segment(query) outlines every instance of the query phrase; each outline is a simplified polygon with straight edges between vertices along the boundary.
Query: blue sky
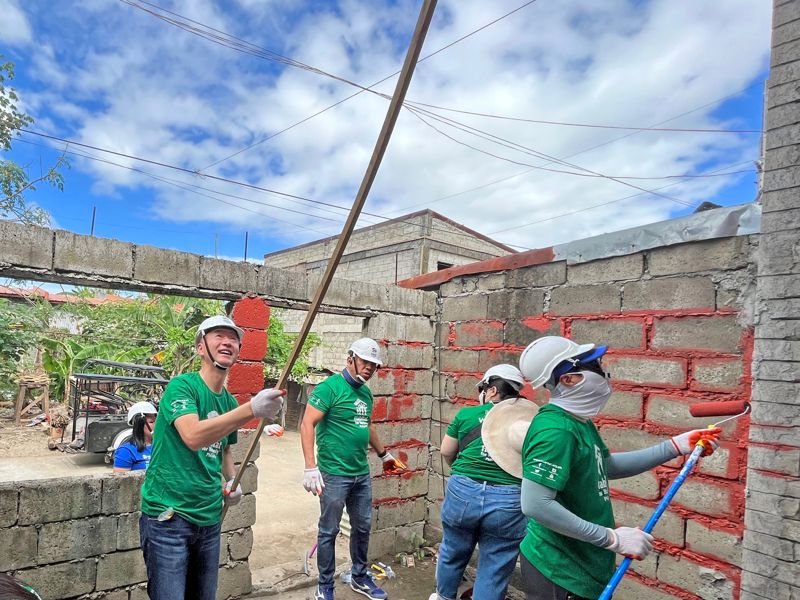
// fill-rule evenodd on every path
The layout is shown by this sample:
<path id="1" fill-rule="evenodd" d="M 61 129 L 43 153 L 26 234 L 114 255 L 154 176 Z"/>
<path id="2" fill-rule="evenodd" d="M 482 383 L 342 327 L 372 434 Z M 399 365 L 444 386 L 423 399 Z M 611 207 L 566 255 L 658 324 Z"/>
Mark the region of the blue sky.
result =
<path id="1" fill-rule="evenodd" d="M 539 0 L 419 64 L 407 99 L 430 105 L 427 113 L 403 111 L 365 211 L 390 218 L 428 207 L 507 244 L 535 248 L 686 214 L 707 199 L 727 206 L 755 200 L 759 135 L 705 132 L 631 131 L 532 123 L 449 112 L 442 108 L 535 120 L 633 127 L 757 130 L 761 127 L 762 92 L 768 64 L 770 10 L 768 3 L 739 0 L 713 1 Z M 14 85 L 26 111 L 36 118 L 34 131 L 326 203 L 314 204 L 73 146 L 66 148 L 139 171 L 135 171 L 70 153 L 64 193 L 41 186 L 27 198 L 51 212 L 54 227 L 88 234 L 94 206 L 97 211 L 95 235 L 240 260 L 249 233 L 248 258 L 340 232 L 389 104 L 385 99 L 365 92 L 249 150 L 230 156 L 354 93 L 356 88 L 315 73 L 238 52 L 182 30 L 120 0 L 0 0 L 0 51 L 17 66 Z M 421 2 L 411 0 L 320 2 L 283 0 L 159 1 L 157 7 L 129 0 L 165 17 L 164 9 L 279 54 L 367 86 L 399 70 Z M 423 51 L 423 57 L 522 5 L 523 1 L 442 0 Z M 65 145 L 24 134 L 6 157 L 26 165 L 32 178 L 54 161 Z M 741 172 L 729 175 L 686 179 L 626 179 L 629 185 L 581 171 L 617 177 L 657 177 Z M 391 94 L 396 80 L 392 78 L 374 89 Z M 360 226 L 380 222 L 379 216 L 363 216 Z M 564 159 L 569 165 L 547 162 L 540 154 Z"/>

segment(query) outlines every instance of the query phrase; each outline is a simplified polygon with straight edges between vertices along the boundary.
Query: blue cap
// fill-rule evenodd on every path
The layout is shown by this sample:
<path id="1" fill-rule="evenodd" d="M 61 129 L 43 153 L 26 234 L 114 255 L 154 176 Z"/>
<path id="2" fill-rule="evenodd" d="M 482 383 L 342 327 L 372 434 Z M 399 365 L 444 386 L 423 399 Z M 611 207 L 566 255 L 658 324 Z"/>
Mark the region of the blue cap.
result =
<path id="1" fill-rule="evenodd" d="M 553 371 L 551 377 L 551 381 L 556 381 L 564 374 L 574 369 L 581 364 L 588 363 L 598 359 L 606 353 L 608 349 L 608 345 L 601 345 L 585 353 L 568 360 L 562 361 Z"/>

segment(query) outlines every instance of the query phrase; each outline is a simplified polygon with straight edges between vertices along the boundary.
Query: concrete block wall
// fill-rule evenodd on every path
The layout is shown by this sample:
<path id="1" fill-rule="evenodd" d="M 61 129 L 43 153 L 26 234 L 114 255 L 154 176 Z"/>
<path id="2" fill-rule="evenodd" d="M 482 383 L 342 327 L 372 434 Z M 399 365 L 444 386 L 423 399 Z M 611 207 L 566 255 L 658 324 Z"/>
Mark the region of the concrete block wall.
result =
<path id="1" fill-rule="evenodd" d="M 29 584 L 46 600 L 146 600 L 146 574 L 139 540 L 140 490 L 144 472 L 123 473 L 0 483 L 0 572 L 5 572 Z M 221 540 L 219 583 L 217 598 L 221 600 L 249 593 L 251 588 L 248 560 L 252 546 L 252 526 L 255 521 L 255 491 L 257 483 L 257 466 L 250 464 L 242 484 L 245 494 L 241 503 L 229 511 L 223 524 Z M 249 440 L 245 433 L 233 450 L 237 464 L 241 461 Z"/>
<path id="2" fill-rule="evenodd" d="M 446 471 L 435 449 L 458 408 L 476 401 L 475 385 L 486 368 L 501 362 L 516 364 L 523 348 L 537 337 L 554 334 L 612 346 L 606 359 L 615 392 L 597 424 L 610 449 L 622 451 L 642 448 L 692 428 L 707 426 L 708 419 L 691 419 L 688 408 L 695 402 L 749 400 L 751 384 L 750 361 L 753 350 L 751 319 L 753 308 L 752 280 L 757 237 L 742 236 L 676 245 L 582 264 L 548 262 L 519 269 L 457 278 L 442 284 L 436 348 L 437 361 L 432 412 L 432 455 L 426 536 L 433 538 L 439 534 L 439 512 Z M 656 552 L 644 562 L 636 562 L 615 599 L 670 598 L 723 600 L 739 596 L 749 422 L 746 417 L 725 427 L 721 449 L 687 480 L 656 528 Z M 682 458 L 636 477 L 612 482 L 612 496 L 619 525 L 643 526 L 681 467 Z"/>
<path id="3" fill-rule="evenodd" d="M 763 174 L 761 196 L 763 211 L 760 249 L 758 257 L 757 300 L 753 370 L 753 410 L 747 477 L 748 495 L 746 501 L 741 600 L 782 599 L 800 598 L 800 395 L 798 389 L 800 374 L 800 236 L 800 135 L 800 2 L 779 0 L 773 2 L 773 28 L 771 70 L 767 84 Z"/>

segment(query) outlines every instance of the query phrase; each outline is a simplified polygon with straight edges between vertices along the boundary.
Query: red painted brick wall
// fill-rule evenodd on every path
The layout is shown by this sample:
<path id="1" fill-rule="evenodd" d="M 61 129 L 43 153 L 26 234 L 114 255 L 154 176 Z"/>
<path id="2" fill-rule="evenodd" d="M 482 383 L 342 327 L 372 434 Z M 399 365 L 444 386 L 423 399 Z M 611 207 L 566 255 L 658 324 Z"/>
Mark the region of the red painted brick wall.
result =
<path id="1" fill-rule="evenodd" d="M 263 365 L 262 361 L 267 351 L 267 329 L 269 324 L 270 312 L 269 306 L 263 299 L 255 297 L 245 297 L 235 303 L 231 316 L 235 323 L 245 331 L 240 352 L 239 360 L 230 369 L 226 384 L 227 388 L 237 399 L 240 404 L 248 402 L 254 394 L 263 389 L 264 385 Z M 257 427 L 259 420 L 251 420 L 242 429 L 252 429 Z"/>

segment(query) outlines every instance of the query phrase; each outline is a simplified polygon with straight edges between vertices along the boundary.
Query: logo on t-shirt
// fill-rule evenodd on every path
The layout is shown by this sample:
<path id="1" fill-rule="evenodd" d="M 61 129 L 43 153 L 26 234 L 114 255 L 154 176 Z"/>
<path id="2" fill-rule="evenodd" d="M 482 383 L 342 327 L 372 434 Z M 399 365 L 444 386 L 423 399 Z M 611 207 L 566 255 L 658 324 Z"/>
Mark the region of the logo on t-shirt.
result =
<path id="1" fill-rule="evenodd" d="M 357 398 L 354 402 L 354 406 L 356 411 L 356 415 L 354 418 L 354 424 L 361 428 L 368 427 L 368 414 L 367 416 L 368 406 L 365 401 Z"/>
<path id="2" fill-rule="evenodd" d="M 213 459 L 217 457 L 221 451 L 222 447 L 222 441 L 217 441 L 208 446 L 201 449 L 201 452 L 205 453 L 206 457 Z M 219 416 L 219 412 L 213 410 L 208 413 L 206 418 L 209 419 L 214 418 Z"/>
<path id="3" fill-rule="evenodd" d="M 594 447 L 597 468 L 598 486 L 598 495 L 604 500 L 609 501 L 609 487 L 607 475 L 605 471 L 605 464 L 602 452 L 596 444 Z"/>

